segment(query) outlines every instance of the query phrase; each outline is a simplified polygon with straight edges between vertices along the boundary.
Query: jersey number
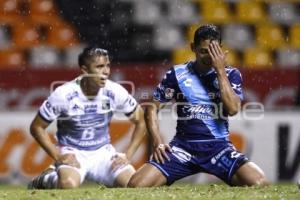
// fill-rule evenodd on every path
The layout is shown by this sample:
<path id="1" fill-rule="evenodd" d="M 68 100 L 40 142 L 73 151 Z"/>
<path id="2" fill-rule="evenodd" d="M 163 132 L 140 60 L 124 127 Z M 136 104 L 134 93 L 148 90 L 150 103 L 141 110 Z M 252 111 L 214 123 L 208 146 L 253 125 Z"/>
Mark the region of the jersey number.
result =
<path id="1" fill-rule="evenodd" d="M 94 134 L 94 130 L 95 129 L 89 128 L 85 130 L 84 130 L 82 135 L 81 140 L 90 140 L 94 138 L 95 132 Z"/>

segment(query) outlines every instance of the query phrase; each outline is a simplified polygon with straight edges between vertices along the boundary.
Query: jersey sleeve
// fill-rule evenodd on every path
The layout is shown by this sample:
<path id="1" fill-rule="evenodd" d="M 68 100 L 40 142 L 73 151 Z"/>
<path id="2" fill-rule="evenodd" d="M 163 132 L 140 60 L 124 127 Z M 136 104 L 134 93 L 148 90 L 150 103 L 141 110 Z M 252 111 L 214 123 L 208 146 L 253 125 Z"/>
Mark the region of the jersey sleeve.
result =
<path id="1" fill-rule="evenodd" d="M 229 75 L 229 77 L 228 77 L 232 88 L 237 95 L 238 95 L 241 100 L 243 100 L 244 99 L 242 87 L 242 77 L 240 71 L 238 69 L 234 69 Z"/>
<path id="2" fill-rule="evenodd" d="M 115 106 L 115 110 L 119 112 L 125 113 L 125 115 L 129 116 L 130 114 L 134 112 L 138 104 L 137 102 L 132 95 L 130 95 L 126 89 L 122 86 L 118 84 L 116 84 L 115 91 L 115 103 L 114 101 Z"/>
<path id="3" fill-rule="evenodd" d="M 174 68 L 172 68 L 168 71 L 167 71 L 162 80 L 159 84 L 155 89 L 153 94 L 154 100 L 164 103 L 165 102 L 167 102 L 173 99 L 178 91 L 178 86 Z"/>
<path id="4" fill-rule="evenodd" d="M 39 109 L 39 114 L 41 118 L 50 123 L 51 122 L 58 118 L 63 112 L 65 109 L 65 103 L 64 99 L 62 95 L 59 91 L 55 90 L 43 103 Z"/>

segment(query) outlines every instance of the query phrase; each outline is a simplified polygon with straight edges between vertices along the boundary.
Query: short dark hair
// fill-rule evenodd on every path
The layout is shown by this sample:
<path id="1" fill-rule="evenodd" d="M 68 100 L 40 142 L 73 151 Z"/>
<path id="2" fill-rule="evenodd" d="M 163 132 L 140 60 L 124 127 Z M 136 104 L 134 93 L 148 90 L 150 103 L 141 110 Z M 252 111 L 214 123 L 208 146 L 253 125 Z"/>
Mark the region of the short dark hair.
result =
<path id="1" fill-rule="evenodd" d="M 210 24 L 200 26 L 195 32 L 194 37 L 194 44 L 197 45 L 201 42 L 205 40 L 218 40 L 220 44 L 221 42 L 221 34 L 219 28 L 217 26 Z"/>
<path id="2" fill-rule="evenodd" d="M 78 59 L 78 63 L 80 67 L 84 65 L 87 66 L 88 66 L 90 61 L 92 57 L 99 56 L 109 56 L 109 54 L 107 50 L 94 46 L 90 46 L 85 48 L 84 48 L 83 52 L 79 54 Z"/>

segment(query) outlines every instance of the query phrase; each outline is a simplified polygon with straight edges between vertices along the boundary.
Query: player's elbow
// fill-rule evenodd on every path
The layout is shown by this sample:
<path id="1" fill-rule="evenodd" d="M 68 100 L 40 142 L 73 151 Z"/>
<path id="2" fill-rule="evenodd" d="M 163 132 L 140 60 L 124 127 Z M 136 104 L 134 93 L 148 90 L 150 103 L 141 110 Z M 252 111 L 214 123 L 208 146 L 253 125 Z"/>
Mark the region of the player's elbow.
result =
<path id="1" fill-rule="evenodd" d="M 239 111 L 241 107 L 241 102 L 239 102 L 241 101 L 237 102 L 231 105 L 227 110 L 227 112 L 229 116 L 233 116 L 237 114 Z"/>
<path id="2" fill-rule="evenodd" d="M 39 127 L 38 129 L 38 126 L 33 122 L 35 121 L 33 121 L 30 126 L 30 132 L 33 137 L 35 137 L 35 135 L 37 135 Z"/>
<path id="3" fill-rule="evenodd" d="M 233 116 L 237 114 L 239 110 L 237 109 L 232 109 L 228 111 L 228 115 L 230 116 Z"/>
<path id="4" fill-rule="evenodd" d="M 158 110 L 157 106 L 153 103 L 146 105 L 145 108 L 145 120 L 148 120 L 153 114 L 158 112 Z"/>
<path id="5" fill-rule="evenodd" d="M 136 117 L 133 119 L 131 119 L 133 123 L 141 129 L 145 129 L 146 128 L 145 117 L 144 110 L 140 107 L 139 106 L 137 113 L 138 111 L 137 117 Z"/>
<path id="6" fill-rule="evenodd" d="M 142 130 L 141 133 L 141 137 L 144 138 L 146 136 L 147 132 L 147 130 L 145 120 L 141 120 L 143 121 L 140 123 L 140 129 Z"/>

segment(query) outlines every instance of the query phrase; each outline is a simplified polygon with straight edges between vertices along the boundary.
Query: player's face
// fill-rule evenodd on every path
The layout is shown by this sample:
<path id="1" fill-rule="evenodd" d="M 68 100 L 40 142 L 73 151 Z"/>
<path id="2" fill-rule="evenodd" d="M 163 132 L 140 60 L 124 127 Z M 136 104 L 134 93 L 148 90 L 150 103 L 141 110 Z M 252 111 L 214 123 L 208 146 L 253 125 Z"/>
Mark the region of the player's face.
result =
<path id="1" fill-rule="evenodd" d="M 88 79 L 95 83 L 98 87 L 104 87 L 107 80 L 110 74 L 110 61 L 108 56 L 97 56 L 93 57 L 86 69 L 86 73 L 90 78 Z"/>
<path id="2" fill-rule="evenodd" d="M 200 44 L 196 45 L 194 44 L 192 45 L 192 49 L 194 52 L 196 56 L 197 63 L 198 63 L 203 66 L 208 66 L 209 68 L 212 64 L 212 60 L 209 54 L 208 50 L 209 48 L 209 44 L 213 41 L 208 39 L 208 40 L 201 41 Z"/>

